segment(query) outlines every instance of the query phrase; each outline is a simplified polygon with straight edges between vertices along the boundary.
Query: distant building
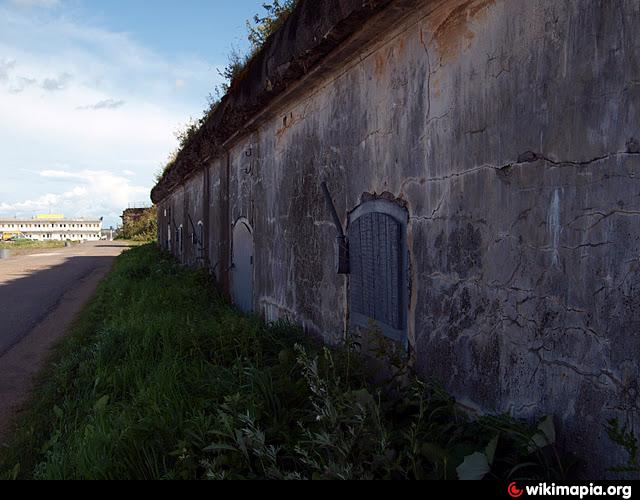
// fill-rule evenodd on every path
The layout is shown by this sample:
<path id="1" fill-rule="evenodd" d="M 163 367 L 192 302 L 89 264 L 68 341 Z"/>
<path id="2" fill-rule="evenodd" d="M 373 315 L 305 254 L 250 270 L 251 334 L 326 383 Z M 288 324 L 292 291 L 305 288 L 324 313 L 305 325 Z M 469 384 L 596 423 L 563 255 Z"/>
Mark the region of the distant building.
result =
<path id="1" fill-rule="evenodd" d="M 112 227 L 108 227 L 110 228 L 103 228 L 101 231 L 101 238 L 102 240 L 113 241 L 116 236 L 117 230 Z"/>
<path id="2" fill-rule="evenodd" d="M 14 237 L 18 237 L 40 241 L 97 241 L 101 239 L 102 219 L 66 218 L 62 215 L 39 215 L 33 218 L 0 218 L 0 237 L 4 240 Z"/>

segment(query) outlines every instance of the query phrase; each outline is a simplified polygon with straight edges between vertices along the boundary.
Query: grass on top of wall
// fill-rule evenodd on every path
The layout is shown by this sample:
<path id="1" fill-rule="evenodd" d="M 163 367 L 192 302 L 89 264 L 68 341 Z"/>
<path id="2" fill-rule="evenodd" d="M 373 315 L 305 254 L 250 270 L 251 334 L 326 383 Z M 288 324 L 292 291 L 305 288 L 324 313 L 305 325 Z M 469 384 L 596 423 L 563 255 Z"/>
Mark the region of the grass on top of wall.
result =
<path id="1" fill-rule="evenodd" d="M 206 273 L 183 269 L 152 245 L 129 250 L 123 254 L 70 335 L 59 348 L 19 426 L 10 447 L 0 451 L 0 476 L 8 478 L 69 479 L 355 479 L 359 478 L 432 479 L 465 477 L 557 479 L 568 475 L 568 464 L 557 456 L 552 420 L 546 419 L 538 426 L 529 426 L 506 417 L 489 417 L 472 421 L 435 385 L 422 383 L 406 375 L 373 385 L 354 343 L 348 348 L 329 350 L 313 343 L 295 327 L 284 323 L 266 325 L 258 319 L 241 315 L 217 295 Z"/>

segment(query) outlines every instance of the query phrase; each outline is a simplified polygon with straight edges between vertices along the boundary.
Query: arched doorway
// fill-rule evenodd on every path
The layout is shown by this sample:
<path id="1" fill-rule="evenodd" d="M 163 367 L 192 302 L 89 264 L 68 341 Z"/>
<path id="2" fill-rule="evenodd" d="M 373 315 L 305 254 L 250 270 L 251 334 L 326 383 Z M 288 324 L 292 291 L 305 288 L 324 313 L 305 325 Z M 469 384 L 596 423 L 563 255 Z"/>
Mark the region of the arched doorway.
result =
<path id="1" fill-rule="evenodd" d="M 254 250 L 253 235 L 250 225 L 246 219 L 241 219 L 236 222 L 233 232 L 232 281 L 232 298 L 235 305 L 241 310 L 246 313 L 253 313 L 253 307 Z"/>

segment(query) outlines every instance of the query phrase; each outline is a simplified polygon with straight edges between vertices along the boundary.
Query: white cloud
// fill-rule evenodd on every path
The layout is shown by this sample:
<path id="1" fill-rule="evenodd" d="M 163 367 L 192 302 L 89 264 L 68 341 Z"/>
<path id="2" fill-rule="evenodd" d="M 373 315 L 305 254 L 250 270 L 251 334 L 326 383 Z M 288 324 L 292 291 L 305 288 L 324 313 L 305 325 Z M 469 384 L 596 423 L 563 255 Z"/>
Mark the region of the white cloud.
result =
<path id="1" fill-rule="evenodd" d="M 58 91 L 65 90 L 73 79 L 72 75 L 65 73 L 61 73 L 58 77 L 54 78 L 47 78 L 43 81 L 41 85 L 44 90 L 51 91 Z"/>
<path id="2" fill-rule="evenodd" d="M 36 84 L 36 80 L 32 78 L 22 77 L 17 77 L 9 87 L 10 92 L 16 94 L 14 93 L 19 93 L 23 91 L 27 88 Z"/>
<path id="3" fill-rule="evenodd" d="M 10 0 L 10 3 L 16 6 L 21 7 L 25 7 L 29 8 L 36 7 L 50 8 L 59 5 L 59 0 Z"/>
<path id="4" fill-rule="evenodd" d="M 96 103 L 91 105 L 81 106 L 76 109 L 81 110 L 97 110 L 112 109 L 116 109 L 121 107 L 125 105 L 125 101 L 121 100 L 115 100 L 110 98 L 111 99 L 102 100 Z"/>
<path id="5" fill-rule="evenodd" d="M 130 36 L 93 27 L 58 13 L 64 9 L 29 11 L 9 7 L 0 5 L 0 116 L 9 118 L 0 120 L 0 172 L 1 184 L 0 211 L 10 214 L 48 209 L 51 205 L 70 216 L 105 216 L 115 225 L 121 212 L 129 203 L 147 200 L 157 172 L 176 145 L 174 131 L 191 116 L 200 116 L 208 94 L 218 81 L 215 69 L 205 61 L 190 57 L 176 59 L 164 57 L 135 42 Z M 52 6 L 58 2 L 19 0 L 21 6 Z"/>
<path id="6" fill-rule="evenodd" d="M 0 60 L 0 82 L 5 82 L 9 80 L 10 74 L 15 66 L 15 61 L 7 60 Z"/>
<path id="7" fill-rule="evenodd" d="M 107 171 L 96 171 L 84 170 L 79 172 L 60 170 L 46 170 L 39 173 L 41 178 L 70 183 L 69 187 L 60 193 L 49 193 L 36 197 L 13 203 L 0 202 L 0 211 L 9 214 L 24 216 L 30 216 L 39 213 L 46 213 L 50 211 L 72 215 L 80 214 L 89 217 L 106 217 L 109 224 L 113 224 L 124 208 L 134 201 L 143 201 L 147 199 L 148 193 L 148 187 L 133 185 L 129 179 Z"/>

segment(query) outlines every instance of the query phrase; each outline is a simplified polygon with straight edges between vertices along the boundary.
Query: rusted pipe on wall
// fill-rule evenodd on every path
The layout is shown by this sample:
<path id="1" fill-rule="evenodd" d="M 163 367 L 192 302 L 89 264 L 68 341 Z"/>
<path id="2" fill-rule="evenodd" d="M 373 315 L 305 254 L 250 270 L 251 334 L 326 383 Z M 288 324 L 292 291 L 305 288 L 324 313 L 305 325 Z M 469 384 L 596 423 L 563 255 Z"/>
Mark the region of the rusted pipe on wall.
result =
<path id="1" fill-rule="evenodd" d="M 337 233 L 338 249 L 338 274 L 350 275 L 350 267 L 349 244 L 330 192 L 326 182 L 322 182 L 321 186 L 335 225 Z"/>

